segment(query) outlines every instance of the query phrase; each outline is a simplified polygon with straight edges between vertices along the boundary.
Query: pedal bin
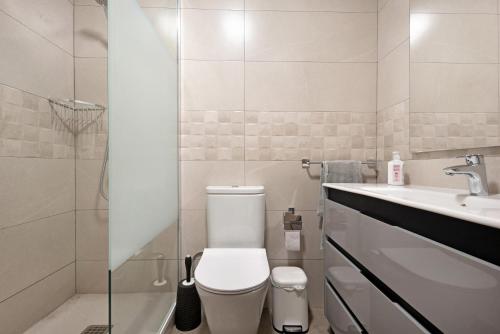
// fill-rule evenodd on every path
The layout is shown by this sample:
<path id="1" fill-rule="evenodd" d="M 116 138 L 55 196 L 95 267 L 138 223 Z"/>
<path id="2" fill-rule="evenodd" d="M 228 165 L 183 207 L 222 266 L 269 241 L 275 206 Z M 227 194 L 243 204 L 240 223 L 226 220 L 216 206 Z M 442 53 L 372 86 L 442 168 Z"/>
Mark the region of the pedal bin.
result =
<path id="1" fill-rule="evenodd" d="M 272 319 L 273 327 L 276 333 L 307 333 L 309 328 L 308 314 L 307 283 L 307 277 L 302 269 L 297 267 L 275 267 L 272 271 L 271 275 L 272 291 Z"/>

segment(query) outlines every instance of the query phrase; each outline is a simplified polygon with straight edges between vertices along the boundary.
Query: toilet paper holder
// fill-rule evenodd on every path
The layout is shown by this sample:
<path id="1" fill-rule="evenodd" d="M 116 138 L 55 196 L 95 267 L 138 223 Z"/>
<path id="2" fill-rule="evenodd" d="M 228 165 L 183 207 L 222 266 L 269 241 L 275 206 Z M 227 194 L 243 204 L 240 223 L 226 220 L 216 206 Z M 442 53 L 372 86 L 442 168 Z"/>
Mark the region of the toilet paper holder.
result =
<path id="1" fill-rule="evenodd" d="M 300 215 L 296 215 L 295 213 L 295 209 L 293 208 L 289 208 L 288 211 L 283 213 L 283 216 L 284 230 L 302 230 L 302 216 Z"/>

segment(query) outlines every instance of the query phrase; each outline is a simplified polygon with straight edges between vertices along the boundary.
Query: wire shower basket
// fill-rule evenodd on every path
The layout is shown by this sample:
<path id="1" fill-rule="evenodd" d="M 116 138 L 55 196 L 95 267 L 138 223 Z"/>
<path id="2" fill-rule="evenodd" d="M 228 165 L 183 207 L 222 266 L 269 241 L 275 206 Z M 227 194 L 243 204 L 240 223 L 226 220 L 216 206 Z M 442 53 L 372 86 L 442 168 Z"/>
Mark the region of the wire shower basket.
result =
<path id="1" fill-rule="evenodd" d="M 92 125 L 97 124 L 102 121 L 102 117 L 106 108 L 100 105 L 78 100 L 71 100 L 49 99 L 50 104 L 54 113 L 61 121 L 65 127 L 75 135 L 76 135 Z"/>

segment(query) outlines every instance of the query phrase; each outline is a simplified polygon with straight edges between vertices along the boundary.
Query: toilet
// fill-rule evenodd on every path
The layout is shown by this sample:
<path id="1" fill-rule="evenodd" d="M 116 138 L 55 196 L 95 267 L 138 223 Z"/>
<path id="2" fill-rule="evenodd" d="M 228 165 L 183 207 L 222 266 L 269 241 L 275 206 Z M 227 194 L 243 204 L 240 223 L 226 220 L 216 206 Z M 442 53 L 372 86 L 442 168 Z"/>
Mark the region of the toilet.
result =
<path id="1" fill-rule="evenodd" d="M 264 247 L 265 215 L 265 201 L 264 186 L 211 186 L 207 189 L 207 220 L 208 246 L 205 250 L 195 271 L 195 282 L 211 334 L 257 334 L 262 311 L 267 291 L 270 272 L 266 251 Z"/>

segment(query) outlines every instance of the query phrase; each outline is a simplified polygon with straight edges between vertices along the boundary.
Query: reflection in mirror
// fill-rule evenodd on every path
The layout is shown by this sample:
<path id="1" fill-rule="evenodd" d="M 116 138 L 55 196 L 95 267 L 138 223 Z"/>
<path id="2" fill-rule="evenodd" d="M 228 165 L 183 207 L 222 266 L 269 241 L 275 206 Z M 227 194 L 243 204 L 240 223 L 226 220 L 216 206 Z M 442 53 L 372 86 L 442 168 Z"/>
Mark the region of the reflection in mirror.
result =
<path id="1" fill-rule="evenodd" d="M 410 0 L 410 147 L 412 152 L 424 152 L 444 150 L 500 146 L 499 77 L 499 33 L 497 1 L 485 0 L 465 0 L 461 1 L 443 0 Z"/>

